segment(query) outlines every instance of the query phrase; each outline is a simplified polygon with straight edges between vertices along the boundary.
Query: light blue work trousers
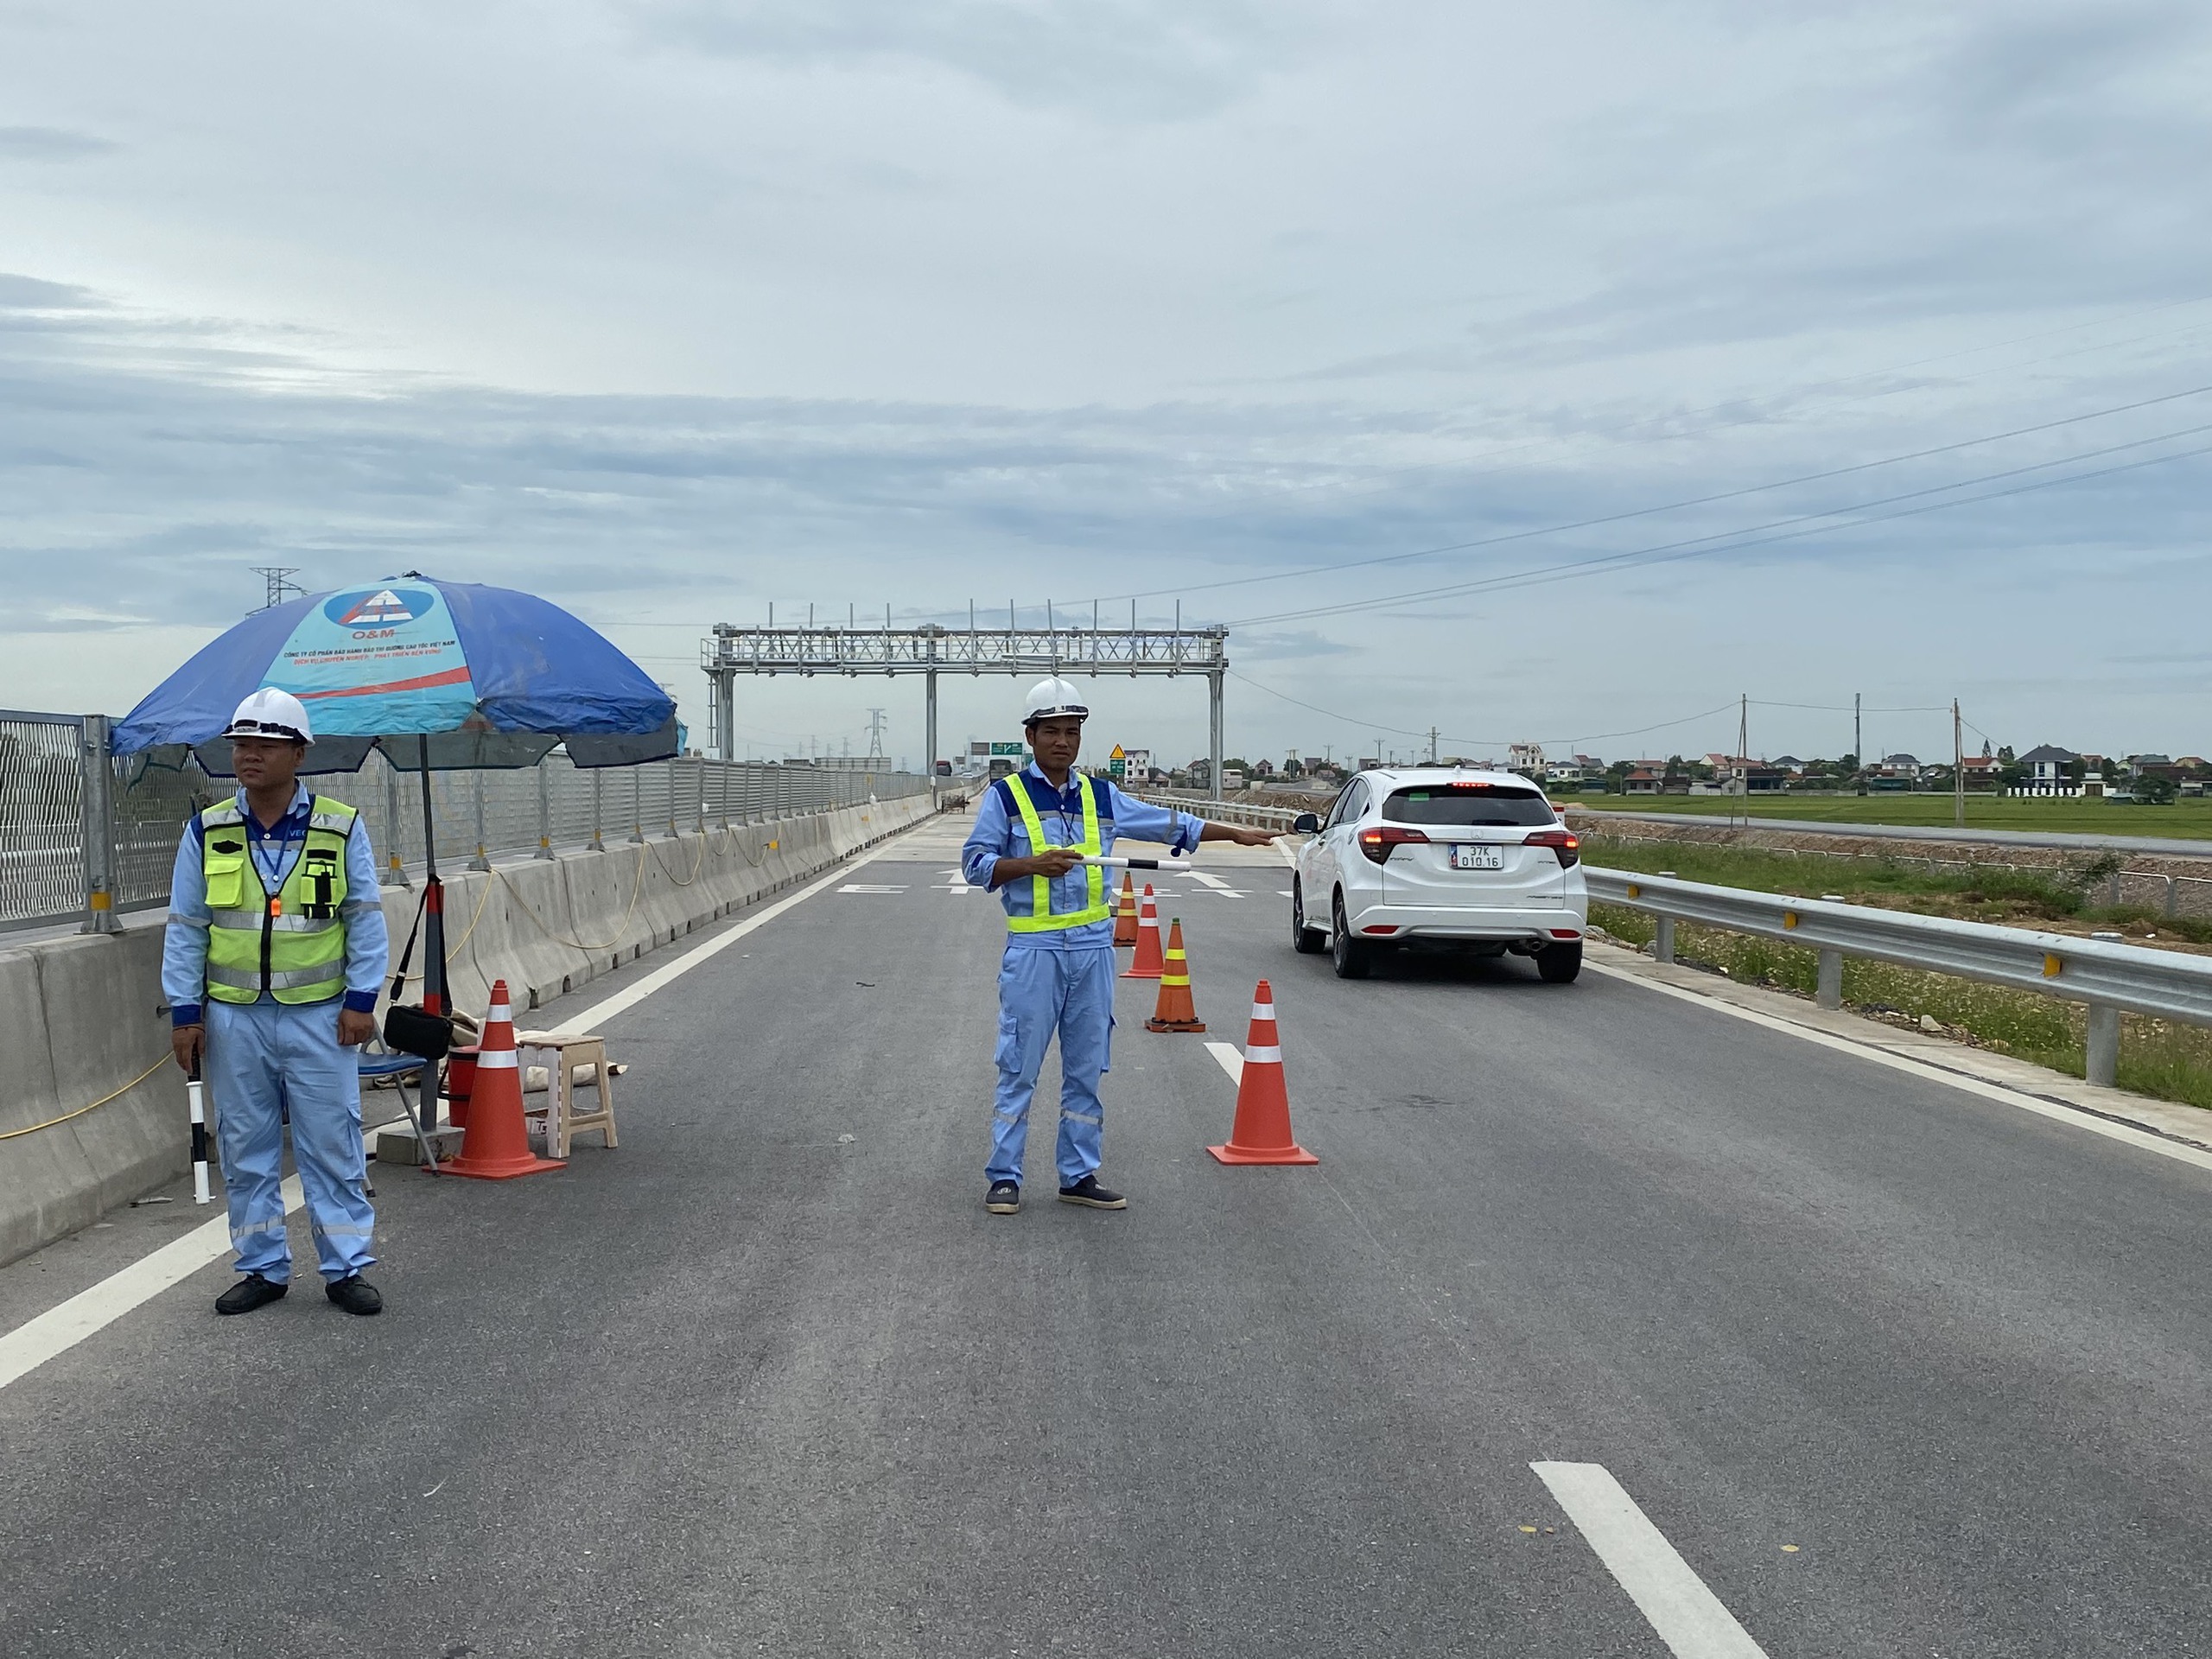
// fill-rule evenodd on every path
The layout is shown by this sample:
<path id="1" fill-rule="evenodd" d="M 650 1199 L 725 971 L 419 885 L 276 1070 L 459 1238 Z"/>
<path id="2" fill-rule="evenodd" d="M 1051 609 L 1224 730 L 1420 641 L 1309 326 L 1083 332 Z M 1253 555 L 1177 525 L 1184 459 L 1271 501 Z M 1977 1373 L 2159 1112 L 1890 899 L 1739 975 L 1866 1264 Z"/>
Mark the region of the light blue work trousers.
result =
<path id="1" fill-rule="evenodd" d="M 226 1003 L 211 999 L 205 1006 L 206 1036 L 203 1069 L 217 1116 L 218 1138 L 237 1270 L 286 1283 L 291 1266 L 282 1192 L 283 1113 L 289 1108 L 295 1165 L 300 1177 L 321 1273 L 328 1281 L 345 1278 L 372 1264 L 373 1210 L 366 1197 L 357 1049 L 337 1044 L 338 1000 L 307 1006 Z"/>
<path id="2" fill-rule="evenodd" d="M 1015 939 L 1007 945 L 999 980 L 1000 1009 L 993 1151 L 986 1170 L 988 1180 L 1022 1180 L 1028 1113 L 1045 1053 L 1057 1030 L 1059 1038 L 1062 1085 L 1056 1160 L 1060 1185 L 1071 1185 L 1100 1166 L 1103 1114 L 1097 1087 L 1109 1063 L 1116 967 L 1112 944 L 1070 950 L 1031 947 Z"/>

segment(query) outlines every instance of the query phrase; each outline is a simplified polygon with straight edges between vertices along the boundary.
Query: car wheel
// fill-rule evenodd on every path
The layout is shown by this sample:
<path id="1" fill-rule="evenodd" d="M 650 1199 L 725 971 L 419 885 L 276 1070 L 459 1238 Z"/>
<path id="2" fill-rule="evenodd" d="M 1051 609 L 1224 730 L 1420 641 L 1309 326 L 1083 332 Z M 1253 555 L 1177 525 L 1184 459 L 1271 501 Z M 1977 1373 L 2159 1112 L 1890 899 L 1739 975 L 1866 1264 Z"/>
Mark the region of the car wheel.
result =
<path id="1" fill-rule="evenodd" d="M 1302 894 L 1302 881 L 1294 875 L 1293 890 L 1292 927 L 1293 943 L 1295 951 L 1303 954 L 1315 954 L 1323 950 L 1325 942 L 1324 936 L 1306 925 Z"/>
<path id="2" fill-rule="evenodd" d="M 1535 961 L 1541 978 L 1546 983 L 1562 984 L 1573 982 L 1578 976 L 1582 963 L 1583 948 L 1580 940 L 1573 943 L 1549 945 L 1535 953 Z"/>
<path id="3" fill-rule="evenodd" d="M 1371 950 L 1356 939 L 1350 931 L 1340 892 L 1335 896 L 1332 912 L 1332 951 L 1334 970 L 1338 977 L 1346 979 L 1361 979 L 1368 976 L 1371 965 Z"/>

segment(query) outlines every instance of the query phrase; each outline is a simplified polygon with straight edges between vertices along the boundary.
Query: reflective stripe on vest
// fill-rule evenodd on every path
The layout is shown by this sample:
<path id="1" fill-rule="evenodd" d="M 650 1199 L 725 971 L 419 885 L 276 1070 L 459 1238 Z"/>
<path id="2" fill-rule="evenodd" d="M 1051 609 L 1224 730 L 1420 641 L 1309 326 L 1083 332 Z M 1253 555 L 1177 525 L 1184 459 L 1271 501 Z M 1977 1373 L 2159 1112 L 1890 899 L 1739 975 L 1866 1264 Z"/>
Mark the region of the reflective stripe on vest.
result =
<path id="1" fill-rule="evenodd" d="M 208 996 L 225 1002 L 251 1003 L 268 995 L 281 1003 L 298 1005 L 327 1001 L 344 994 L 346 934 L 340 908 L 346 902 L 346 849 L 359 813 L 346 804 L 316 795 L 309 801 L 308 833 L 298 855 L 273 899 L 252 860 L 244 814 L 232 800 L 218 804 L 200 814 L 204 874 L 210 912 L 206 981 Z"/>
<path id="2" fill-rule="evenodd" d="M 1034 932 L 1062 930 L 1110 920 L 1112 912 L 1106 897 L 1103 869 L 1096 865 L 1085 866 L 1087 906 L 1079 911 L 1054 914 L 1052 911 L 1052 880 L 1042 874 L 1032 876 L 1032 915 L 1009 915 L 1007 921 L 1011 932 Z M 1033 856 L 1051 846 L 1022 775 L 1018 773 L 1006 780 L 1020 814 Z M 1084 824 L 1083 839 L 1071 849 L 1086 857 L 1096 858 L 1102 851 L 1096 798 L 1091 779 L 1078 772 L 1075 779 L 1083 800 Z"/>

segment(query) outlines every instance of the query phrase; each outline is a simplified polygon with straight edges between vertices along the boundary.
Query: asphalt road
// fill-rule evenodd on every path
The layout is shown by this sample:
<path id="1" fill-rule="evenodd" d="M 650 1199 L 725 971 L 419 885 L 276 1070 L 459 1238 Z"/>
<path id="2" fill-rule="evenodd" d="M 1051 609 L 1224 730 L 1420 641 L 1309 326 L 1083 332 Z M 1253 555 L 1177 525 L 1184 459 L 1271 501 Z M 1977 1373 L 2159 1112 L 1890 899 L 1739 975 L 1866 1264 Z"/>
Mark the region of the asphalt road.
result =
<path id="1" fill-rule="evenodd" d="M 1015 1218 L 982 1211 L 999 916 L 989 898 L 948 893 L 959 826 L 932 827 L 849 878 L 896 892 L 823 893 L 608 1023 L 622 1057 L 620 1151 L 583 1147 L 564 1173 L 492 1185 L 382 1171 L 384 1319 L 349 1320 L 305 1285 L 249 1319 L 213 1316 L 225 1268 L 203 1271 L 0 1393 L 0 1653 L 41 1655 L 1459 1655 L 1663 1659 L 1669 1650 L 1529 1467 L 1544 1459 L 1603 1464 L 1769 1656 L 2179 1656 L 2211 1650 L 2212 1176 L 1605 977 L 1547 988 L 1525 963 L 1405 968 L 1348 984 L 1287 947 L 1286 872 L 1273 854 L 1206 856 L 1242 899 L 1173 877 L 1209 1037 L 1241 1043 L 1253 982 L 1272 977 L 1306 1169 L 1223 1169 L 1202 1151 L 1230 1127 L 1234 1087 L 1198 1038 L 1144 1033 L 1152 988 L 1125 982 L 1108 1103 L 1108 1177 L 1132 1195 L 1122 1215 L 1052 1203 L 1049 1113 L 1032 1134 L 1030 1203 Z M 0 1274 L 0 1306 L 20 1306 L 36 1258 Z"/>

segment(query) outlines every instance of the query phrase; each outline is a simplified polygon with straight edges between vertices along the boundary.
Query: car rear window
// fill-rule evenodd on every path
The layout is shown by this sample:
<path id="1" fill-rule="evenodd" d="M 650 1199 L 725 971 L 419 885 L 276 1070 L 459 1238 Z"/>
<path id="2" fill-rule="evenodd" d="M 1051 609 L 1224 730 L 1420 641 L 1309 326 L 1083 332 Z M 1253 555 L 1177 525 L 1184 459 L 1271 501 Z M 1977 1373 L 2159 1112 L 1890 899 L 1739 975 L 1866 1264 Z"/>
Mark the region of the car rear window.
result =
<path id="1" fill-rule="evenodd" d="M 1547 826 L 1556 821 L 1548 799 L 1536 790 L 1480 783 L 1458 783 L 1396 790 L 1386 798 L 1382 817 L 1399 823 L 1470 827 L 1495 826 Z"/>

